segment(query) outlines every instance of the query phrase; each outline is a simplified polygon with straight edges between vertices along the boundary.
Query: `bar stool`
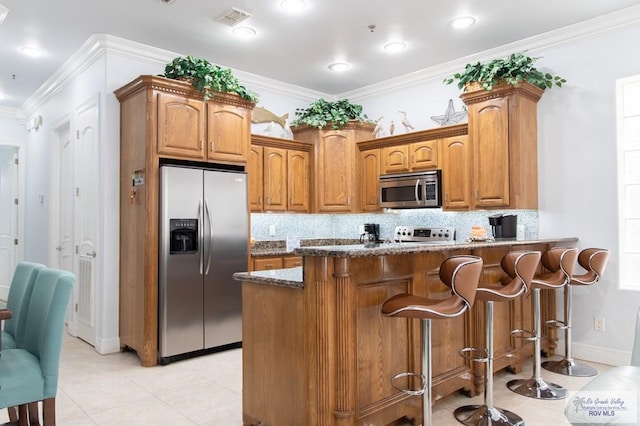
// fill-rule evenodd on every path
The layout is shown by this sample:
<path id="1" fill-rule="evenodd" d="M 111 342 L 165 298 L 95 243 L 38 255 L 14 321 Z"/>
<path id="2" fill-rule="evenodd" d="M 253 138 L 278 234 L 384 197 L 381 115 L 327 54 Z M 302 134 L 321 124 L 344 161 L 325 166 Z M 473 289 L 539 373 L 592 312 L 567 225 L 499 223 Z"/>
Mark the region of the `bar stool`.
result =
<path id="1" fill-rule="evenodd" d="M 540 342 L 541 338 L 540 289 L 559 289 L 568 284 L 573 273 L 578 255 L 578 250 L 574 248 L 568 248 L 554 247 L 545 252 L 542 256 L 542 265 L 551 272 L 533 278 L 531 285 L 533 292 L 533 313 L 534 329 L 531 333 L 523 330 L 514 330 L 512 333 L 534 342 L 533 376 L 529 379 L 515 379 L 508 382 L 507 387 L 511 390 L 524 396 L 538 399 L 553 400 L 564 399 L 567 395 L 567 389 L 557 384 L 544 381 L 541 375 L 541 365 Z"/>
<path id="2" fill-rule="evenodd" d="M 572 356 L 571 339 L 572 317 L 572 287 L 592 285 L 596 283 L 600 280 L 608 262 L 609 255 L 609 251 L 605 249 L 593 248 L 587 248 L 580 252 L 578 259 L 579 265 L 587 271 L 583 274 L 579 275 L 573 275 L 569 284 L 565 286 L 564 297 L 564 322 L 553 320 L 546 322 L 549 324 L 565 330 L 565 355 L 563 359 L 558 361 L 547 361 L 542 363 L 542 367 L 549 371 L 569 376 L 586 377 L 597 375 L 597 370 L 591 366 L 575 362 Z"/>
<path id="3" fill-rule="evenodd" d="M 493 362 L 494 358 L 493 319 L 493 302 L 509 302 L 527 292 L 541 257 L 541 253 L 537 251 L 515 251 L 507 254 L 501 259 L 501 267 L 507 275 L 505 285 L 480 283 L 476 293 L 476 301 L 485 301 L 486 349 L 472 348 L 465 348 L 459 351 L 461 355 L 473 361 L 486 363 L 484 398 L 484 405 L 468 405 L 457 408 L 454 412 L 455 418 L 461 423 L 472 426 L 524 425 L 523 419 L 513 412 L 493 406 Z M 484 356 L 472 356 L 480 352 L 484 352 Z"/>
<path id="4" fill-rule="evenodd" d="M 461 315 L 466 311 L 470 309 L 473 304 L 480 275 L 482 271 L 483 261 L 479 256 L 455 256 L 445 259 L 440 266 L 439 274 L 440 280 L 452 290 L 451 297 L 443 300 L 436 300 L 410 294 L 401 294 L 393 296 L 384 302 L 382 308 L 382 315 L 389 317 L 418 318 L 422 320 L 422 374 L 410 372 L 403 372 L 396 375 L 392 378 L 392 385 L 397 389 L 410 395 L 423 395 L 423 426 L 431 426 L 431 389 L 432 385 L 431 362 L 431 319 L 448 319 Z M 396 380 L 409 377 L 420 377 L 422 386 L 416 390 L 402 388 L 396 385 Z"/>

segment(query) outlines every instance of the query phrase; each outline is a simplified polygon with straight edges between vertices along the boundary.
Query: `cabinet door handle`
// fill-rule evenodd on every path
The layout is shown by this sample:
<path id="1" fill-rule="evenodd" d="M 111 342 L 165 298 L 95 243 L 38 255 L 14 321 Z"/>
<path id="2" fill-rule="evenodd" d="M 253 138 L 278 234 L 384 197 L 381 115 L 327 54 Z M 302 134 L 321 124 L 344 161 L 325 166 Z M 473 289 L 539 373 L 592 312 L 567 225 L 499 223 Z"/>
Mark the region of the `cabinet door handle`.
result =
<path id="1" fill-rule="evenodd" d="M 199 142 L 200 149 L 202 150 L 203 148 L 203 142 L 202 138 Z"/>
<path id="2" fill-rule="evenodd" d="M 448 201 L 449 199 L 448 193 L 445 193 L 445 201 Z"/>
<path id="3" fill-rule="evenodd" d="M 477 200 L 479 196 L 479 192 L 477 189 L 475 192 L 475 197 Z"/>
<path id="4" fill-rule="evenodd" d="M 262 197 L 263 199 L 262 195 L 260 195 L 258 201 L 258 205 L 262 205 Z"/>
<path id="5" fill-rule="evenodd" d="M 215 151 L 214 145 L 214 141 L 212 139 L 211 144 L 211 151 Z"/>
<path id="6" fill-rule="evenodd" d="M 266 204 L 269 205 L 270 205 L 270 197 L 266 197 Z"/>

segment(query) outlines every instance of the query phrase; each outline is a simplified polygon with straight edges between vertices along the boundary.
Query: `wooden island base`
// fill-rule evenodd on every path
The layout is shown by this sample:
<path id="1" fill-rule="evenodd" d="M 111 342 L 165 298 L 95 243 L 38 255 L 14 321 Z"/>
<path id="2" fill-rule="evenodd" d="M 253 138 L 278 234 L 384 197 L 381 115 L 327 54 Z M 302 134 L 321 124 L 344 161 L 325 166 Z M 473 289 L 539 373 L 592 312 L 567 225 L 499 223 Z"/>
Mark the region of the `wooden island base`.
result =
<path id="1" fill-rule="evenodd" d="M 303 271 L 298 268 L 299 280 L 277 281 L 277 271 L 236 274 L 236 279 L 243 281 L 243 420 L 246 425 L 390 425 L 408 421 L 415 425 L 422 424 L 422 397 L 408 396 L 391 387 L 391 376 L 404 371 L 420 372 L 421 324 L 418 320 L 383 317 L 380 312 L 383 302 L 393 295 L 406 292 L 437 299 L 448 297 L 450 289 L 439 281 L 438 267 L 445 258 L 458 254 L 473 254 L 484 258 L 483 282 L 498 282 L 503 274 L 499 260 L 510 250 L 545 250 L 558 244 L 558 239 L 507 244 L 455 245 L 430 249 L 398 250 L 342 248 L 338 251 L 303 248 L 295 251 L 304 256 Z M 432 320 L 433 397 L 435 401 L 460 390 L 474 396 L 483 391 L 483 364 L 470 362 L 458 354 L 459 349 L 470 346 L 484 347 L 484 305 L 478 302 L 469 313 L 451 320 Z M 508 367 L 515 372 L 521 372 L 523 360 L 532 354 L 532 347 L 509 334 L 512 329 L 532 329 L 532 297 L 526 296 L 512 302 L 495 304 L 495 371 Z M 542 292 L 542 321 L 555 317 L 555 293 Z M 556 329 L 545 329 L 544 351 L 551 356 L 555 352 Z M 576 239 L 566 239 L 562 243 L 575 244 Z"/>

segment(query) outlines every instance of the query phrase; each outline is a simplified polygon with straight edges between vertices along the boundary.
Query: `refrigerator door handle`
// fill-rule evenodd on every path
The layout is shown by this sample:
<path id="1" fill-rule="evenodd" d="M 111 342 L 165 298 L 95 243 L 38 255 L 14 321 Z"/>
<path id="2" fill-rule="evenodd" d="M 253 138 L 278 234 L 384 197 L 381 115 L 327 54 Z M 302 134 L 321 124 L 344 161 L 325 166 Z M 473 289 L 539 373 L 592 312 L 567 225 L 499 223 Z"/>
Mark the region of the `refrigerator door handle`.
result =
<path id="1" fill-rule="evenodd" d="M 202 200 L 200 200 L 198 206 L 198 241 L 199 239 L 201 246 L 204 239 L 204 233 L 202 225 L 203 223 L 203 205 Z M 200 256 L 199 257 L 199 271 L 200 275 L 203 275 L 203 259 L 202 255 Z"/>
<path id="2" fill-rule="evenodd" d="M 208 200 L 205 199 L 205 206 L 207 218 L 209 225 L 209 239 L 208 243 L 209 248 L 208 252 L 207 263 L 204 275 L 208 275 L 211 264 L 212 257 L 213 241 L 213 224 L 210 210 Z"/>

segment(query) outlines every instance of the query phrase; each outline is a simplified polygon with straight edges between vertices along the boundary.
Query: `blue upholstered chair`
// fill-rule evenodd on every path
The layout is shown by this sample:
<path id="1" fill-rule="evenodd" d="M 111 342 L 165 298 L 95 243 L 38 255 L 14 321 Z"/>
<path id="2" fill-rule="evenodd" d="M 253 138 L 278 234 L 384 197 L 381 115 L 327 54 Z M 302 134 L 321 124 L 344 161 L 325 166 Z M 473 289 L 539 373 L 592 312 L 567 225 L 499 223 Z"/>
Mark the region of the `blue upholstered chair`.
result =
<path id="1" fill-rule="evenodd" d="M 57 391 L 59 364 L 66 311 L 75 278 L 70 272 L 45 268 L 38 271 L 29 302 L 23 331 L 16 335 L 16 349 L 3 350 L 0 359 L 0 408 L 15 406 L 19 406 L 20 417 L 25 418 L 27 403 L 30 409 L 37 406 L 33 402 L 43 401 L 43 422 L 44 426 L 55 425 L 55 398 Z"/>
<path id="2" fill-rule="evenodd" d="M 7 307 L 12 311 L 12 318 L 4 321 L 4 327 L 1 338 L 2 345 L 2 349 L 13 349 L 16 347 L 15 340 L 15 336 L 23 331 L 27 310 L 27 306 L 30 299 L 34 281 L 38 271 L 46 266 L 40 264 L 27 262 L 20 262 L 16 267 L 10 286 L 7 301 Z"/>

